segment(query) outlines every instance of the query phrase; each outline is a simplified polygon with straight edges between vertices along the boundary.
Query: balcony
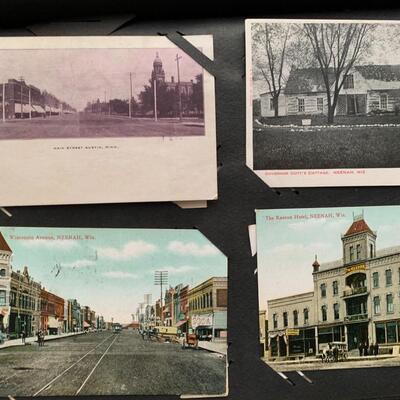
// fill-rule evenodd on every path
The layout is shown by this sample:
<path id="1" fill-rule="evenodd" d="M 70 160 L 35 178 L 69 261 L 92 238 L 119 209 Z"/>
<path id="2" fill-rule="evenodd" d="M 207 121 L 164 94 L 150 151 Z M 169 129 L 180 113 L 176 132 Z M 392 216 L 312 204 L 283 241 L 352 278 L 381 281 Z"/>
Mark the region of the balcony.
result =
<path id="1" fill-rule="evenodd" d="M 359 287 L 345 290 L 344 292 L 343 290 L 343 297 L 355 296 L 359 295 L 363 295 L 368 293 L 367 287 L 365 286 L 361 286 L 363 287 Z"/>
<path id="2" fill-rule="evenodd" d="M 357 314 L 345 316 L 345 321 L 351 322 L 367 320 L 368 319 L 368 315 L 367 313 L 363 313 L 361 314 Z"/>

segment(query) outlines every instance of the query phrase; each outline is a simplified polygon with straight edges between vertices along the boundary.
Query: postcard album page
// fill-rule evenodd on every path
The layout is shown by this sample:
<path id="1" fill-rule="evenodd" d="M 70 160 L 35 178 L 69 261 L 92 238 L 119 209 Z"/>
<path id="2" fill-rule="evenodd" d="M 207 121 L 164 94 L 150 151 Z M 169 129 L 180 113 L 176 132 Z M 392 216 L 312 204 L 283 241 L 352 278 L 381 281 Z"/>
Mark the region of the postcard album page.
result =
<path id="1" fill-rule="evenodd" d="M 273 187 L 342 186 L 398 185 L 400 166 L 399 148 L 400 108 L 400 47 L 397 39 L 400 32 L 399 21 L 258 19 L 246 21 L 247 107 L 247 164 L 264 182 Z"/>
<path id="2" fill-rule="evenodd" d="M 0 195 L 0 206 L 158 201 L 188 201 L 217 199 L 214 77 L 165 37 L 145 37 L 109 36 L 104 37 L 4 37 L 0 39 L 0 51 L 2 62 L 0 70 L 0 167 L 4 172 L 2 181 L 5 188 Z M 207 56 L 213 58 L 212 36 L 193 36 L 188 39 Z"/>

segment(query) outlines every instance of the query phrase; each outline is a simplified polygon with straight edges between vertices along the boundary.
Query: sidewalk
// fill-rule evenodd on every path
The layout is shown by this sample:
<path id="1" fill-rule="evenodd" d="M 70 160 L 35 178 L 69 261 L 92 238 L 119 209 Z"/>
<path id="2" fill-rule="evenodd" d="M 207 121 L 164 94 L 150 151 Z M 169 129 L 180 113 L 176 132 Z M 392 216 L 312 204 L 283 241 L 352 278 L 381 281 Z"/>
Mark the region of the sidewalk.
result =
<path id="1" fill-rule="evenodd" d="M 23 339 L 19 338 L 17 339 L 7 340 L 2 344 L 0 344 L 0 349 L 18 346 L 23 346 L 22 340 Z M 49 335 L 45 336 L 45 341 L 60 339 L 72 336 L 83 334 L 85 332 L 79 332 L 75 333 L 67 333 L 56 335 Z M 27 337 L 25 341 L 27 345 L 28 344 L 31 344 L 35 342 L 37 342 L 37 338 L 38 337 L 35 336 L 31 337 Z"/>
<path id="2" fill-rule="evenodd" d="M 198 347 L 204 349 L 208 351 L 215 352 L 226 356 L 227 354 L 227 347 L 228 347 L 226 342 L 215 342 L 203 341 L 199 341 L 198 343 Z"/>

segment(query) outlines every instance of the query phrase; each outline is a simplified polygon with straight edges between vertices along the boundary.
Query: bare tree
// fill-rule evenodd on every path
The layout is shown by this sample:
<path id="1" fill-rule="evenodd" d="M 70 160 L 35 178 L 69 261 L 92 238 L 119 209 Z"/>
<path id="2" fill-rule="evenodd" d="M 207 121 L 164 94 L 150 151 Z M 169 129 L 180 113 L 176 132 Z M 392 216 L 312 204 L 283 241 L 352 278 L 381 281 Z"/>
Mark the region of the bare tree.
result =
<path id="1" fill-rule="evenodd" d="M 359 24 L 355 23 L 349 24 L 337 24 L 327 23 L 319 24 L 311 23 L 304 25 L 304 31 L 309 40 L 314 54 L 318 62 L 326 90 L 328 109 L 328 123 L 331 124 L 334 120 L 335 111 L 338 101 L 340 91 L 350 70 L 360 59 L 368 49 L 370 42 L 368 37 L 370 32 L 376 27 L 371 24 Z"/>
<path id="2" fill-rule="evenodd" d="M 283 88 L 286 79 L 285 72 L 285 65 L 287 52 L 288 42 L 290 35 L 290 24 L 255 24 L 253 32 L 253 43 L 257 43 L 259 46 L 255 53 L 256 68 L 260 71 L 263 78 L 266 82 L 272 99 L 275 117 L 279 115 L 279 97 Z"/>

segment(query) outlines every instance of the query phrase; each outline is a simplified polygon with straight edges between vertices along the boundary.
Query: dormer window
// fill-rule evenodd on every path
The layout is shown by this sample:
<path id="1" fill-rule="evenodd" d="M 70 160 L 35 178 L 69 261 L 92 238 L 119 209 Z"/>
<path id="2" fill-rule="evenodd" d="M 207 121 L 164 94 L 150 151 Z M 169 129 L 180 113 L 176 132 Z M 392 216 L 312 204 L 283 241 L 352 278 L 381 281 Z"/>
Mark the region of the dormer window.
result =
<path id="1" fill-rule="evenodd" d="M 346 89 L 353 89 L 354 87 L 354 78 L 352 74 L 349 74 L 345 76 L 344 81 L 343 88 Z"/>

